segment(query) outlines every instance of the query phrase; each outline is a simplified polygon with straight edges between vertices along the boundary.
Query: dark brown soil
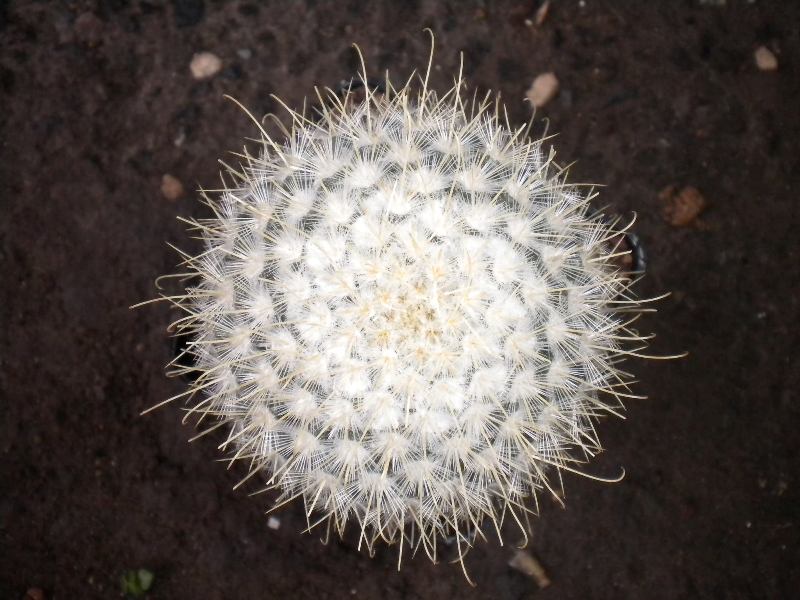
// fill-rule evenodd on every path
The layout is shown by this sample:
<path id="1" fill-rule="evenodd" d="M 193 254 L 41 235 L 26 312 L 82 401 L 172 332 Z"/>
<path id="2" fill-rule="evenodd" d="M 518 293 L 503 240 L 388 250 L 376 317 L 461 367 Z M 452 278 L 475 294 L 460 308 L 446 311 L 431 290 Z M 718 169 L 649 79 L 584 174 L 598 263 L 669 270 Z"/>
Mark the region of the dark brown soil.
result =
<path id="1" fill-rule="evenodd" d="M 541 28 L 526 26 L 538 2 L 320 2 L 290 3 L 172 1 L 0 2 L 0 388 L 2 395 L 0 426 L 0 597 L 14 599 L 39 586 L 49 598 L 119 598 L 122 571 L 144 567 L 155 573 L 151 599 L 282 598 L 789 598 L 798 593 L 800 372 L 799 207 L 800 161 L 800 3 L 775 1 L 555 2 Z M 189 445 L 178 405 L 141 417 L 139 412 L 183 388 L 162 373 L 172 351 L 164 330 L 172 315 L 164 305 L 129 311 L 128 305 L 153 296 L 155 276 L 172 271 L 179 258 L 163 242 L 187 243 L 177 216 L 203 213 L 192 193 L 173 203 L 160 196 L 161 175 L 171 172 L 190 189 L 216 186 L 219 158 L 256 133 L 252 124 L 222 94 L 233 94 L 257 115 L 280 109 L 271 92 L 297 107 L 316 84 L 334 85 L 358 67 L 351 43 L 358 42 L 374 75 L 389 67 L 398 80 L 428 60 L 426 26 L 436 32 L 435 86 L 443 90 L 452 80 L 462 51 L 471 85 L 501 91 L 514 124 L 530 117 L 523 95 L 538 72 L 555 71 L 562 92 L 538 115 L 549 120 L 562 161 L 577 160 L 571 179 L 606 184 L 600 200 L 618 213 L 638 212 L 637 228 L 650 261 L 641 294 L 674 293 L 645 324 L 661 334 L 653 349 L 664 354 L 690 350 L 687 360 L 634 364 L 647 400 L 630 402 L 626 421 L 606 420 L 598 429 L 608 451 L 590 466 L 591 473 L 613 476 L 624 466 L 628 476 L 613 486 L 566 474 L 567 510 L 545 501 L 531 545 L 554 583 L 544 591 L 507 564 L 511 550 L 494 542 L 478 545 L 465 562 L 478 587 L 470 589 L 456 565 L 433 565 L 421 555 L 396 572 L 394 550 L 380 550 L 374 560 L 342 543 L 320 544 L 316 535 L 302 535 L 304 516 L 297 505 L 280 511 L 281 529 L 268 529 L 264 512 L 271 498 L 231 490 L 243 471 L 219 463 L 214 436 Z M 664 221 L 658 193 L 668 185 L 697 187 L 708 203 L 698 222 L 680 229 Z M 211 50 L 224 60 L 223 70 L 210 81 L 194 81 L 188 68 L 193 52 Z M 752 54 L 762 43 L 776 52 L 779 70 L 758 72 Z"/>

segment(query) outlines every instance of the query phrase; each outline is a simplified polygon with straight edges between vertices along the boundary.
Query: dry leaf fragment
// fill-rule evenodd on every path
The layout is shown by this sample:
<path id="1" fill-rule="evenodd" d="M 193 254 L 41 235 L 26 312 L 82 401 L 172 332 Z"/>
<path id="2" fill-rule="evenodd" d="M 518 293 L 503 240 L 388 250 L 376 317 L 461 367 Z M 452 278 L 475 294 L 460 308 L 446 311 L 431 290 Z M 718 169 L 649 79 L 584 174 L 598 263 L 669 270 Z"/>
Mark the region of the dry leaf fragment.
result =
<path id="1" fill-rule="evenodd" d="M 536 26 L 538 27 L 542 25 L 548 16 L 550 4 L 550 0 L 545 0 L 535 13 L 535 17 L 534 21 Z"/>

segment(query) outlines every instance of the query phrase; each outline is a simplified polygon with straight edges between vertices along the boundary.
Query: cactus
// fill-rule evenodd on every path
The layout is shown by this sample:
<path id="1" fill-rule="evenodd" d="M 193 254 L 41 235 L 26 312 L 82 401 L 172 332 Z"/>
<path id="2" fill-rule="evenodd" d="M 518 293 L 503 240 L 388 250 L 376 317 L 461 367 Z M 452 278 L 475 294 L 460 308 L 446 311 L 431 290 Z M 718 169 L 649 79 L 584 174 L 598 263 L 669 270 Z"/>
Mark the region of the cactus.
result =
<path id="1" fill-rule="evenodd" d="M 370 550 L 380 540 L 399 546 L 398 567 L 405 547 L 435 559 L 443 538 L 454 538 L 460 558 L 485 531 L 513 518 L 525 534 L 528 513 L 535 511 L 537 493 L 547 491 L 558 497 L 561 470 L 574 471 L 601 448 L 593 424 L 603 413 L 619 414 L 632 377 L 618 367 L 621 359 L 642 349 L 644 338 L 630 328 L 640 305 L 629 290 L 633 277 L 620 266 L 622 231 L 589 208 L 593 192 L 568 183 L 545 139 L 529 139 L 527 127 L 512 128 L 495 98 L 465 100 L 461 78 L 442 96 L 429 89 L 427 75 L 417 83 L 377 90 L 365 84 L 363 100 L 318 91 L 320 106 L 312 115 L 289 111 L 292 125 L 282 140 L 274 140 L 262 129 L 261 151 L 255 157 L 245 151 L 222 192 L 202 194 L 215 217 L 190 221 L 206 244 L 199 256 L 184 255 L 188 288 L 183 295 L 166 297 L 184 311 L 173 327 L 188 339 L 185 351 L 173 363 L 173 372 L 198 375 L 183 396 L 189 399 L 189 414 L 227 426 L 230 457 L 249 464 L 249 477 L 261 472 L 280 493 L 278 504 L 302 497 L 311 527 L 324 525 L 342 535 L 349 521 Z"/>

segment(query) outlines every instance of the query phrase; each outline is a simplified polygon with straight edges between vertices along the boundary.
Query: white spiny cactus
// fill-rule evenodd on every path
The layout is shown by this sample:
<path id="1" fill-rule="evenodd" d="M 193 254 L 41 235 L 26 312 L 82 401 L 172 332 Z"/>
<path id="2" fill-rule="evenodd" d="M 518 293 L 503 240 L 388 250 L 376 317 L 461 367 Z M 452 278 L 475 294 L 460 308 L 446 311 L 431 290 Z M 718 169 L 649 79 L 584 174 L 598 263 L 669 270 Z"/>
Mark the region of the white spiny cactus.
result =
<path id="1" fill-rule="evenodd" d="M 340 533 L 353 522 L 370 550 L 379 539 L 426 552 L 435 561 L 438 539 L 455 536 L 460 556 L 489 525 L 513 518 L 522 527 L 540 489 L 556 493 L 548 481 L 562 469 L 571 470 L 601 449 L 592 422 L 604 413 L 617 413 L 631 378 L 617 367 L 622 358 L 639 350 L 643 339 L 629 327 L 638 303 L 628 292 L 632 277 L 619 268 L 621 232 L 589 209 L 590 195 L 569 184 L 543 139 L 529 139 L 527 128 L 511 129 L 496 100 L 464 101 L 461 80 L 442 97 L 427 89 L 427 77 L 415 92 L 412 86 L 367 91 L 363 102 L 319 92 L 321 107 L 314 117 L 291 112 L 292 128 L 280 142 L 264 133 L 259 156 L 243 155 L 241 167 L 228 169 L 234 184 L 206 200 L 216 216 L 191 222 L 206 242 L 202 254 L 186 258 L 188 288 L 184 295 L 169 298 L 185 312 L 174 327 L 190 339 L 175 371 L 200 373 L 185 395 L 191 399 L 189 413 L 230 426 L 226 447 L 283 493 L 278 503 L 302 497 L 311 526 L 325 524 Z"/>

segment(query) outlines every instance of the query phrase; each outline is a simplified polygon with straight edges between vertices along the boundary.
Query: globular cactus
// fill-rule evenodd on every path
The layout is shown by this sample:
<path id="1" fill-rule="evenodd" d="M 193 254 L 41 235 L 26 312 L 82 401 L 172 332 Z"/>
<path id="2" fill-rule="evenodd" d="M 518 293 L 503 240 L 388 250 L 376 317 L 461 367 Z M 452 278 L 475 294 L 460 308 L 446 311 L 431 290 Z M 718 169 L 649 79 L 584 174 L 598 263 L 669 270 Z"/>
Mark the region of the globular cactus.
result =
<path id="1" fill-rule="evenodd" d="M 278 503 L 303 498 L 311 527 L 324 524 L 341 534 L 350 521 L 370 550 L 378 540 L 426 552 L 434 561 L 442 538 L 455 539 L 460 557 L 489 524 L 511 519 L 523 525 L 541 489 L 556 494 L 553 476 L 576 467 L 600 449 L 593 422 L 604 413 L 618 413 L 631 377 L 618 366 L 622 358 L 639 350 L 644 339 L 629 327 L 639 306 L 629 289 L 633 277 L 621 267 L 623 231 L 590 209 L 591 193 L 569 184 L 543 139 L 529 139 L 527 127 L 511 129 L 495 99 L 465 101 L 460 80 L 442 97 L 427 88 L 427 76 L 416 86 L 363 88 L 364 100 L 318 91 L 320 106 L 310 115 L 289 111 L 292 125 L 282 141 L 272 140 L 264 130 L 259 155 L 242 154 L 240 167 L 230 167 L 226 190 L 204 197 L 216 216 L 191 222 L 206 244 L 201 254 L 186 258 L 187 292 L 168 298 L 184 311 L 174 327 L 189 340 L 174 370 L 198 375 L 184 396 L 191 399 L 189 413 L 228 426 L 227 450 L 282 492 Z"/>

